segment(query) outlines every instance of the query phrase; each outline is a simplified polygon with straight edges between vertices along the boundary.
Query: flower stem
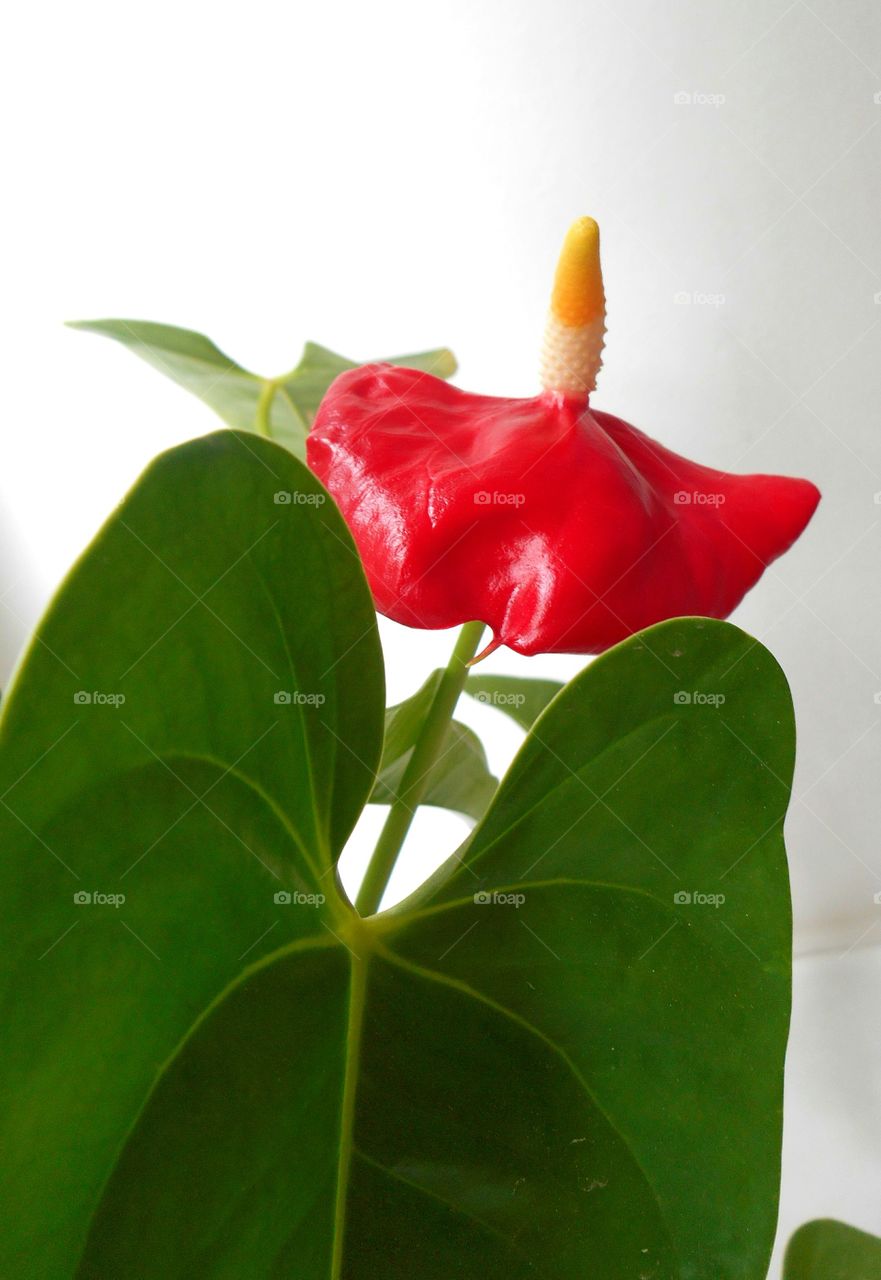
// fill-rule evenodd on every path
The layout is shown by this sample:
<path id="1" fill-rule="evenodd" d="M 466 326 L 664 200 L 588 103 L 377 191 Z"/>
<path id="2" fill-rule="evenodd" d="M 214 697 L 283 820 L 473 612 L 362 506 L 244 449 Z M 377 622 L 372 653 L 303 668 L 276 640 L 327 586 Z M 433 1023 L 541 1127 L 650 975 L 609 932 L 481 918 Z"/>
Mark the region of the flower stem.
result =
<path id="1" fill-rule="evenodd" d="M 468 673 L 468 664 L 477 652 L 484 630 L 483 622 L 471 622 L 462 626 L 449 661 L 441 676 L 435 695 L 424 721 L 355 900 L 356 910 L 363 916 L 373 914 L 378 908 L 428 782 L 428 776 L 445 740 L 449 725 Z"/>

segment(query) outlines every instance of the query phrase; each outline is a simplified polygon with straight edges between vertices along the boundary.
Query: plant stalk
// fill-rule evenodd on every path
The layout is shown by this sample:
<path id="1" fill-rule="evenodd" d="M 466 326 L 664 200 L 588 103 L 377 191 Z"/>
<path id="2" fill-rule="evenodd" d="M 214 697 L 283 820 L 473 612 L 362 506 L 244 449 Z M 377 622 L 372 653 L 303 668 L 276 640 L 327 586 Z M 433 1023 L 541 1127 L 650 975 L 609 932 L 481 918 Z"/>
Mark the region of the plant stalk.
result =
<path id="1" fill-rule="evenodd" d="M 471 622 L 462 626 L 448 664 L 442 674 L 433 700 L 425 719 L 366 871 L 355 901 L 356 910 L 364 917 L 377 911 L 428 782 L 428 776 L 445 740 L 449 725 L 468 673 L 468 664 L 478 651 L 484 630 L 483 622 Z"/>
<path id="2" fill-rule="evenodd" d="M 276 391 L 276 383 L 271 380 L 265 380 L 260 393 L 255 413 L 255 428 L 258 434 L 271 439 L 270 420 L 271 405 Z"/>

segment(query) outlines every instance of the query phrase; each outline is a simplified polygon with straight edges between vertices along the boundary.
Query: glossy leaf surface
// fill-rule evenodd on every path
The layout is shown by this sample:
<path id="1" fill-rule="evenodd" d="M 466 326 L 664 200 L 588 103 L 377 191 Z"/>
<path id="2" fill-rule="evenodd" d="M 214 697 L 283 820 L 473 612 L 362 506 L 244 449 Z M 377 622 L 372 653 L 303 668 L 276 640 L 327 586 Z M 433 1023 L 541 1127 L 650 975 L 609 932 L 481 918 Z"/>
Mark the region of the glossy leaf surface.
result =
<path id="1" fill-rule="evenodd" d="M 382 669 L 373 611 L 342 520 L 313 477 L 280 447 L 224 431 L 160 457 L 109 521 L 57 597 L 4 704 L 0 729 L 2 888 L 6 923 L 0 1000 L 5 1041 L 0 1095 L 16 1104 L 3 1109 L 0 1275 L 71 1275 L 92 1213 L 118 1151 L 161 1066 L 211 1001 L 249 964 L 286 942 L 329 932 L 315 907 L 293 896 L 333 898 L 331 868 L 368 794 L 381 743 Z M 279 506 L 273 496 L 282 487 L 315 501 Z"/>
<path id="2" fill-rule="evenodd" d="M 332 869 L 380 768 L 384 694 L 373 608 L 345 527 L 318 484 L 288 452 L 251 436 L 223 433 L 166 454 L 150 469 L 74 570 L 46 618 L 2 711 L 2 889 L 9 922 L 0 995 L 6 1043 L 2 1071 L 4 1176 L 0 1274 L 47 1280 L 65 1277 L 449 1280 L 680 1278 L 764 1280 L 776 1214 L 783 1056 L 789 1008 L 789 904 L 782 828 L 793 758 L 791 710 L 785 680 L 766 650 L 731 625 L 686 619 L 653 628 L 598 659 L 546 707 L 465 848 L 406 904 L 361 922 L 340 893 Z M 279 508 L 278 490 L 304 497 Z"/>

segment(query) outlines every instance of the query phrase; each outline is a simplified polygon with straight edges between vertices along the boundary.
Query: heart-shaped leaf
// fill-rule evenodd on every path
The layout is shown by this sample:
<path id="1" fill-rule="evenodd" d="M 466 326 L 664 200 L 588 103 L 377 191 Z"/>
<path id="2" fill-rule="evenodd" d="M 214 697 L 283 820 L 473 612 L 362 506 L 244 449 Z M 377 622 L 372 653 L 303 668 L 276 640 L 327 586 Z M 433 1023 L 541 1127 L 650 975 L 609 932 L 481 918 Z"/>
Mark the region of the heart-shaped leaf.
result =
<path id="1" fill-rule="evenodd" d="M 784 1262 L 783 1280 L 881 1280 L 881 1239 L 844 1223 L 829 1219 L 821 1219 L 806 1223 L 795 1232 L 788 1245 Z"/>
<path id="2" fill-rule="evenodd" d="M 349 537 L 320 487 L 290 455 L 267 442 L 226 432 L 168 454 L 150 470 L 80 563 L 52 607 L 3 711 L 3 886 L 12 930 L 5 950 L 3 1096 L 14 1098 L 0 1140 L 5 1156 L 0 1274 L 56 1280 L 62 1277 L 449 1280 L 677 1278 L 763 1280 L 773 1235 L 779 1162 L 781 1086 L 789 1000 L 789 905 L 782 828 L 794 751 L 789 695 L 779 668 L 760 645 L 726 623 L 681 619 L 646 631 L 591 664 L 543 712 L 467 846 L 410 901 L 361 921 L 339 894 L 331 867 L 374 781 L 382 727 L 382 681 L 372 607 Z M 276 491 L 304 496 L 278 509 Z"/>
<path id="3" fill-rule="evenodd" d="M 289 374 L 270 379 L 252 373 L 229 358 L 210 339 L 199 333 L 178 327 L 136 320 L 111 319 L 73 322 L 70 327 L 103 335 L 122 343 L 148 363 L 209 405 L 231 428 L 259 433 L 282 444 L 300 458 L 305 458 L 305 438 L 319 404 L 330 383 L 342 372 L 358 364 L 312 342 L 306 343 L 299 365 Z M 439 349 L 416 354 L 386 358 L 389 363 L 420 369 L 446 379 L 456 371 L 456 361 L 448 349 Z"/>
<path id="4" fill-rule="evenodd" d="M 465 854 L 389 917 L 397 919 L 393 947 L 430 982 L 451 983 L 515 1019 L 569 1064 L 601 1118 L 610 1123 L 647 1182 L 630 1211 L 640 1225 L 657 1208 L 666 1233 L 647 1246 L 662 1275 L 764 1277 L 776 1220 L 783 1057 L 788 1024 L 790 927 L 787 872 L 781 830 L 792 770 L 793 738 L 787 685 L 777 665 L 760 645 L 726 623 L 676 619 L 640 634 L 589 665 L 538 719 Z M 614 1276 L 631 1274 L 623 1240 Z"/>
<path id="5" fill-rule="evenodd" d="M 39 630 L 0 719 L 0 879 L 6 924 L 0 988 L 4 1034 L 0 1095 L 16 1101 L 2 1116 L 2 1202 L 9 1216 L 0 1230 L 0 1275 L 46 1277 L 72 1274 L 104 1182 L 162 1064 L 210 1004 L 245 967 L 283 945 L 333 942 L 334 918 L 344 914 L 331 868 L 371 788 L 381 745 L 383 682 L 375 616 L 349 532 L 317 480 L 286 452 L 265 441 L 224 431 L 158 458 L 71 574 Z M 277 491 L 296 493 L 300 501 L 278 505 Z"/>
<path id="6" fill-rule="evenodd" d="M 422 803 L 454 810 L 476 819 L 483 815 L 499 783 L 490 772 L 484 748 L 478 736 L 468 727 L 454 720 L 450 724 L 445 741 L 428 773 Z M 436 692 L 441 672 L 433 673 L 418 692 L 402 703 L 389 708 L 386 713 L 384 746 L 379 774 L 370 799 L 374 803 L 390 804 L 394 799 L 411 756 L 420 729 Z"/>

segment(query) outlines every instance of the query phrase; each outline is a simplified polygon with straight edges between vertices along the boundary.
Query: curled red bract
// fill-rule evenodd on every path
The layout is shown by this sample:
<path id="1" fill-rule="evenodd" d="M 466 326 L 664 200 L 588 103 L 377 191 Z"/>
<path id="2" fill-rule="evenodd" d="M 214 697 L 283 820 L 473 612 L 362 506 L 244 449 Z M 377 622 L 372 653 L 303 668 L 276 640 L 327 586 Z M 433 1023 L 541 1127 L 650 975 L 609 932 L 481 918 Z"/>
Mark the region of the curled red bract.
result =
<path id="1" fill-rule="evenodd" d="M 420 628 L 444 628 L 477 619 L 491 626 L 495 641 L 527 655 L 543 652 L 597 653 L 652 623 L 683 614 L 726 617 L 772 561 L 797 539 L 817 506 L 819 492 L 810 481 L 765 475 L 735 475 L 711 469 L 674 454 L 622 420 L 590 407 L 584 385 L 596 375 L 602 330 L 584 311 L 574 315 L 592 346 L 582 363 L 572 359 L 574 324 L 565 328 L 562 365 L 555 347 L 545 361 L 545 393 L 532 399 L 510 399 L 469 394 L 427 374 L 388 365 L 367 365 L 338 376 L 323 400 L 308 440 L 308 461 L 339 504 L 357 543 L 379 611 L 397 621 Z M 574 376 L 577 388 L 546 386 Z M 560 328 L 560 307 L 550 319 Z"/>

